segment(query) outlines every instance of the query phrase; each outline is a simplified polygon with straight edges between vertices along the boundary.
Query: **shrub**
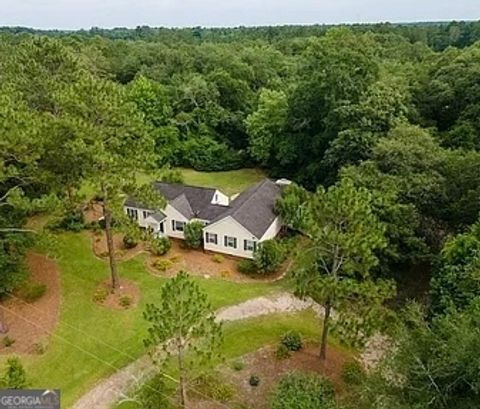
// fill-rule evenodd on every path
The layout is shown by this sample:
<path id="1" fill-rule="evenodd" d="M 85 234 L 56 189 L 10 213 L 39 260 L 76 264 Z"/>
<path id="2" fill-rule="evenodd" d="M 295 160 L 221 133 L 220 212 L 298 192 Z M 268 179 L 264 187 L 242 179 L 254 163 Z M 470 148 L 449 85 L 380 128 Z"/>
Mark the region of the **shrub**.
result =
<path id="1" fill-rule="evenodd" d="M 256 375 L 254 375 L 252 374 L 249 379 L 249 384 L 254 387 L 258 386 L 260 383 L 260 378 Z"/>
<path id="2" fill-rule="evenodd" d="M 11 346 L 15 343 L 15 339 L 12 338 L 8 336 L 5 336 L 2 340 L 2 344 L 7 348 Z"/>
<path id="3" fill-rule="evenodd" d="M 226 402 L 232 399 L 235 394 L 235 389 L 230 385 L 226 383 L 221 381 L 221 376 L 212 372 L 211 374 L 203 374 L 196 379 L 194 383 L 195 391 L 201 392 L 202 396 L 206 396 L 213 400 L 222 402 Z"/>
<path id="4" fill-rule="evenodd" d="M 232 363 L 232 369 L 236 371 L 241 371 L 245 366 L 244 362 L 240 361 L 241 360 L 237 360 Z"/>
<path id="5" fill-rule="evenodd" d="M 40 341 L 33 344 L 33 348 L 34 352 L 40 355 L 44 354 L 46 351 L 48 344 L 49 343 L 45 340 L 41 341 Z"/>
<path id="6" fill-rule="evenodd" d="M 39 299 L 46 293 L 47 287 L 45 284 L 27 282 L 20 288 L 18 294 L 20 298 L 29 303 L 37 301 Z"/>
<path id="7" fill-rule="evenodd" d="M 212 259 L 215 263 L 219 263 L 219 264 L 223 262 L 224 261 L 224 257 L 223 256 L 219 254 L 214 254 L 216 255 L 213 255 Z"/>
<path id="8" fill-rule="evenodd" d="M 229 270 L 223 270 L 220 272 L 220 276 L 223 278 L 227 278 L 230 277 L 231 273 Z"/>
<path id="9" fill-rule="evenodd" d="M 274 391 L 271 398 L 269 408 L 272 409 L 331 409 L 335 407 L 334 390 L 330 381 L 317 375 L 292 373 L 281 378 Z"/>
<path id="10" fill-rule="evenodd" d="M 59 220 L 50 225 L 50 228 L 54 230 L 64 230 L 69 231 L 78 232 L 85 228 L 84 217 L 83 213 L 81 209 L 75 209 L 69 211 Z"/>
<path id="11" fill-rule="evenodd" d="M 361 383 L 365 376 L 365 371 L 361 364 L 356 360 L 350 360 L 345 363 L 342 369 L 342 378 L 346 384 L 353 385 L 357 385 Z"/>
<path id="12" fill-rule="evenodd" d="M 275 357 L 280 360 L 282 360 L 288 358 L 290 355 L 290 350 L 282 343 L 280 344 L 279 344 L 275 352 Z"/>
<path id="13" fill-rule="evenodd" d="M 107 289 L 105 288 L 98 288 L 95 292 L 93 296 L 93 301 L 99 303 L 103 303 L 107 298 L 109 293 Z"/>
<path id="14" fill-rule="evenodd" d="M 257 268 L 260 273 L 266 274 L 274 272 L 281 264 L 285 258 L 285 253 L 281 245 L 278 241 L 274 240 L 267 240 L 259 244 L 254 254 L 254 261 Z"/>
<path id="15" fill-rule="evenodd" d="M 155 269 L 161 272 L 165 272 L 173 266 L 173 263 L 169 260 L 159 260 L 154 263 L 154 265 Z"/>
<path id="16" fill-rule="evenodd" d="M 169 391 L 165 384 L 163 373 L 158 373 L 144 383 L 136 392 L 136 399 L 139 403 L 142 409 L 156 409 L 160 408 L 165 409 L 169 409 L 173 407 L 168 397 L 169 395 Z"/>
<path id="17" fill-rule="evenodd" d="M 120 297 L 119 302 L 120 306 L 124 307 L 122 308 L 127 308 L 131 306 L 132 302 L 132 298 L 129 296 L 125 296 L 127 295 Z"/>
<path id="18" fill-rule="evenodd" d="M 127 234 L 123 238 L 123 244 L 126 249 L 130 249 L 135 248 L 138 244 L 137 239 L 132 236 Z"/>
<path id="19" fill-rule="evenodd" d="M 300 333 L 296 331 L 289 331 L 282 336 L 281 340 L 281 344 L 285 346 L 289 351 L 296 351 L 300 350 L 303 346 L 303 345 Z"/>
<path id="20" fill-rule="evenodd" d="M 7 359 L 3 381 L 3 386 L 8 389 L 21 389 L 27 386 L 26 372 L 19 358 L 15 357 L 12 357 Z"/>
<path id="21" fill-rule="evenodd" d="M 180 261 L 181 257 L 178 255 L 176 255 L 169 258 L 169 259 L 172 263 L 176 263 Z"/>
<path id="22" fill-rule="evenodd" d="M 184 229 L 184 233 L 185 243 L 187 247 L 192 248 L 197 248 L 201 247 L 203 239 L 203 229 L 204 225 L 198 221 L 193 221 L 186 224 Z"/>
<path id="23" fill-rule="evenodd" d="M 100 224 L 98 220 L 94 221 L 93 221 L 88 225 L 86 226 L 88 229 L 93 231 L 96 235 L 100 234 L 102 229 Z"/>
<path id="24" fill-rule="evenodd" d="M 160 236 L 162 237 L 157 237 L 152 240 L 151 243 L 151 251 L 152 251 L 154 255 L 160 256 L 165 254 L 169 251 L 171 247 L 171 243 L 169 239 L 166 237 Z"/>
<path id="25" fill-rule="evenodd" d="M 240 273 L 248 275 L 253 275 L 257 273 L 258 272 L 256 264 L 251 260 L 246 259 L 238 262 L 237 267 L 237 269 Z"/>

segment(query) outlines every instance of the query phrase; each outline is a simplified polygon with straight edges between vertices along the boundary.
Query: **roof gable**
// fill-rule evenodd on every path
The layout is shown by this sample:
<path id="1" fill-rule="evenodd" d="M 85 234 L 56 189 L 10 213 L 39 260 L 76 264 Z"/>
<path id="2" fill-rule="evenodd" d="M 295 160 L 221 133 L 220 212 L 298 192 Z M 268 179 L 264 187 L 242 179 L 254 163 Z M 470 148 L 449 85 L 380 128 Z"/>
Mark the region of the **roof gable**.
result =
<path id="1" fill-rule="evenodd" d="M 211 222 L 215 223 L 229 216 L 235 220 L 256 237 L 260 239 L 271 225 L 277 216 L 274 209 L 277 198 L 280 196 L 281 191 L 280 187 L 270 180 L 266 179 L 260 182 L 243 192 L 232 202 L 227 211 L 226 211 Z"/>

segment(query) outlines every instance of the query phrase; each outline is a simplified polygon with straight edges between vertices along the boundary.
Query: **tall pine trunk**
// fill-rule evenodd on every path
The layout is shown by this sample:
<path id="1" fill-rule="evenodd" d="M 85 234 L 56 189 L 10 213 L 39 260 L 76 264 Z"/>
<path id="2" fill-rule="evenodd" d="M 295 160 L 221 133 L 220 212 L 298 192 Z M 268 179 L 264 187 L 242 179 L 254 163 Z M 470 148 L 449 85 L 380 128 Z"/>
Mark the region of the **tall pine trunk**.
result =
<path id="1" fill-rule="evenodd" d="M 179 341 L 178 346 L 178 359 L 179 379 L 180 395 L 180 399 L 181 407 L 184 409 L 188 408 L 187 407 L 187 399 L 186 386 L 184 370 L 183 359 L 183 350 L 182 341 Z"/>
<path id="2" fill-rule="evenodd" d="M 324 310 L 323 326 L 321 338 L 320 355 L 320 359 L 323 363 L 326 359 L 326 355 L 328 338 L 329 322 L 331 310 L 331 302 L 328 298 L 324 306 Z"/>
<path id="3" fill-rule="evenodd" d="M 113 291 L 117 290 L 120 287 L 119 278 L 115 256 L 115 251 L 113 239 L 112 224 L 112 213 L 109 207 L 108 198 L 108 193 L 106 188 L 104 184 L 102 184 L 103 202 L 103 212 L 105 223 L 105 230 L 107 245 L 110 268 L 111 274 L 112 283 L 112 287 Z"/>

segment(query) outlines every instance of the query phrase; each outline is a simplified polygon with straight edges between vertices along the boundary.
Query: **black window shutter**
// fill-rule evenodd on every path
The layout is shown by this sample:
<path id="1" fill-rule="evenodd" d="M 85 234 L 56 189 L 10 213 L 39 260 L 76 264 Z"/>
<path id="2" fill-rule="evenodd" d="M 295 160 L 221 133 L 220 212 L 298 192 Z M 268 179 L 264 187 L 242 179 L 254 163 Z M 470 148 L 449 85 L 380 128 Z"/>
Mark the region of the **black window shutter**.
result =
<path id="1" fill-rule="evenodd" d="M 175 231 L 175 222 L 176 221 L 172 220 L 172 230 Z"/>
<path id="2" fill-rule="evenodd" d="M 244 240 L 244 249 L 246 252 L 247 248 L 247 240 Z"/>
<path id="3" fill-rule="evenodd" d="M 227 247 L 227 236 L 224 236 L 224 246 Z"/>
<path id="4" fill-rule="evenodd" d="M 234 238 L 234 247 L 236 250 L 237 246 L 237 238 Z"/>

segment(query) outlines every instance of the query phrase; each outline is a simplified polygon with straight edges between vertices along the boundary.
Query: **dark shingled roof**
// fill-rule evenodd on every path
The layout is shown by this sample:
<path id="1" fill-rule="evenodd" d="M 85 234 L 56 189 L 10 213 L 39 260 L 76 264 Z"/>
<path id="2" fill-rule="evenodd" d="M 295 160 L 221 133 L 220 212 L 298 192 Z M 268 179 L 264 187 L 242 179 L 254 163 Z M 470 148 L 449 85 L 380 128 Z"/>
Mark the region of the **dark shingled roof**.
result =
<path id="1" fill-rule="evenodd" d="M 260 239 L 270 226 L 276 217 L 274 210 L 275 203 L 281 192 L 281 187 L 269 179 L 265 179 L 238 195 L 228 206 L 224 206 L 211 204 L 216 189 L 160 182 L 156 182 L 152 185 L 162 194 L 169 203 L 173 207 L 188 219 L 197 218 L 213 223 L 229 216 L 233 218 L 256 237 Z M 133 198 L 128 198 L 124 205 L 141 208 L 144 207 Z M 163 213 L 159 212 L 155 217 L 162 217 Z"/>
<path id="2" fill-rule="evenodd" d="M 213 223 L 226 217 L 230 216 L 243 226 L 256 237 L 260 239 L 270 226 L 276 217 L 274 209 L 276 200 L 281 195 L 281 187 L 269 179 L 265 179 L 243 192 L 235 198 L 225 212 L 224 212 L 215 219 L 212 220 Z"/>
<path id="3" fill-rule="evenodd" d="M 166 218 L 167 216 L 161 211 L 157 211 L 157 212 L 150 214 L 149 217 L 152 217 L 155 221 L 160 222 Z"/>
<path id="4" fill-rule="evenodd" d="M 197 218 L 210 221 L 225 211 L 226 206 L 216 205 L 211 203 L 213 199 L 216 189 L 210 188 L 191 186 L 180 184 L 176 184 L 160 182 L 155 182 L 154 187 L 168 200 L 169 204 L 177 210 L 188 219 Z"/>

